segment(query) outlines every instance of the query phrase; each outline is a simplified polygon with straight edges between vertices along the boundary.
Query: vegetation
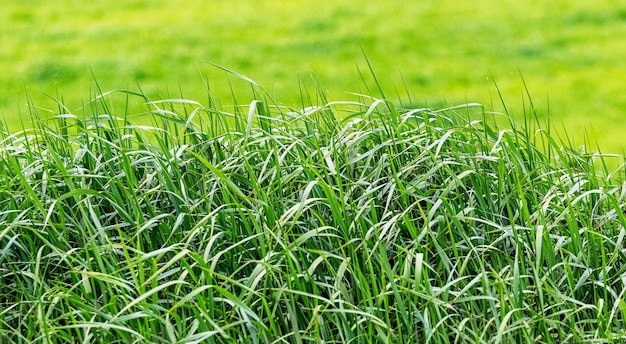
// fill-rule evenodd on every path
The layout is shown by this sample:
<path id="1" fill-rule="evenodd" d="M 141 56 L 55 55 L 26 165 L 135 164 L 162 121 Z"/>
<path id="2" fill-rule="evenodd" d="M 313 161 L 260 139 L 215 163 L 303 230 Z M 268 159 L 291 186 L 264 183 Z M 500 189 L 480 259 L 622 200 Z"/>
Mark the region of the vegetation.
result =
<path id="1" fill-rule="evenodd" d="M 0 31 L 0 114 L 5 119 L 0 128 L 0 343 L 96 342 L 101 343 L 333 343 L 423 342 L 428 343 L 618 343 L 626 341 L 626 211 L 625 157 L 588 151 L 580 144 L 602 151 L 624 152 L 622 116 L 626 100 L 623 89 L 626 48 L 621 39 L 626 25 L 626 7 L 609 0 L 533 2 L 388 1 L 384 3 L 347 1 L 320 6 L 320 1 L 140 0 L 83 1 L 3 0 Z M 213 63 L 229 65 L 272 87 L 267 92 L 242 74 L 228 79 Z M 526 86 L 551 105 L 537 107 L 518 91 Z M 363 49 L 378 72 L 378 78 L 359 69 Z M 100 82 L 90 100 L 81 98 L 95 77 Z M 493 74 L 501 85 L 493 91 Z M 243 90 L 253 91 L 242 101 Z"/>
<path id="2" fill-rule="evenodd" d="M 162 99 L 182 88 L 186 97 L 208 103 L 201 73 L 210 81 L 211 95 L 221 100 L 230 99 L 230 81 L 241 96 L 247 85 L 226 79 L 206 63 L 216 63 L 243 72 L 269 88 L 274 97 L 289 105 L 298 104 L 300 91 L 292 86 L 314 74 L 331 99 L 345 99 L 345 92 L 364 92 L 353 64 L 362 62 L 360 44 L 364 47 L 380 77 L 379 82 L 388 90 L 403 89 L 405 83 L 412 93 L 402 96 L 404 102 L 409 97 L 422 107 L 441 107 L 473 101 L 495 108 L 499 105 L 498 96 L 493 90 L 490 73 L 494 75 L 513 115 L 521 121 L 520 90 L 524 88 L 518 74 L 520 70 L 536 100 L 538 116 L 543 119 L 550 113 L 554 132 L 565 126 L 575 145 L 582 145 L 585 131 L 606 152 L 621 153 L 625 151 L 623 111 L 626 106 L 623 77 L 626 73 L 626 47 L 622 38 L 626 29 L 626 4 L 612 0 L 574 1 L 569 0 L 504 2 L 495 0 L 460 2 L 456 0 L 424 1 L 331 1 L 295 0 L 287 1 L 253 0 L 119 0 L 101 1 L 57 0 L 3 0 L 0 15 L 0 71 L 0 113 L 14 130 L 20 127 L 20 114 L 27 116 L 26 92 L 38 106 L 55 108 L 45 97 L 62 98 L 78 111 L 92 82 L 91 69 L 104 89 L 140 90 L 154 99 Z M 131 104 L 139 112 L 141 104 Z"/>
<path id="3" fill-rule="evenodd" d="M 302 91 L 302 109 L 285 108 L 253 85 L 255 101 L 228 111 L 211 98 L 208 104 L 182 99 L 152 101 L 141 93 L 113 92 L 97 96 L 77 115 L 60 102 L 57 114 L 49 118 L 31 106 L 32 124 L 20 132 L 3 131 L 0 143 L 0 342 L 90 342 L 113 343 L 132 342 L 369 343 L 390 342 L 467 343 L 547 343 L 620 342 L 626 338 L 625 265 L 626 186 L 623 173 L 606 169 L 605 156 L 589 155 L 556 138 L 549 128 L 540 129 L 531 110 L 519 126 L 511 119 L 509 129 L 501 130 L 495 125 L 510 116 L 491 113 L 477 103 L 443 109 L 399 107 L 389 100 L 360 95 L 349 101 L 326 101 L 324 92 Z M 150 125 L 136 123 L 128 106 L 138 100 L 147 103 Z"/>

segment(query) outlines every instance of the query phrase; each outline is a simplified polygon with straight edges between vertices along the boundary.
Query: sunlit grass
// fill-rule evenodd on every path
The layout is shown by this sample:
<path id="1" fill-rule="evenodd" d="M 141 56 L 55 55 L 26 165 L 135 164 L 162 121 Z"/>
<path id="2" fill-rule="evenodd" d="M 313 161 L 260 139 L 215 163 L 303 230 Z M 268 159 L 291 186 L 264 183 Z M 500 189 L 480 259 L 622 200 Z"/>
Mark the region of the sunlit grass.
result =
<path id="1" fill-rule="evenodd" d="M 0 342 L 183 342 L 318 343 L 327 342 L 532 343 L 618 342 L 626 338 L 624 291 L 625 262 L 624 239 L 626 192 L 623 170 L 610 171 L 602 161 L 617 158 L 582 153 L 539 126 L 530 112 L 523 123 L 500 129 L 493 124 L 508 115 L 489 113 L 477 103 L 442 109 L 400 107 L 388 100 L 359 95 L 348 101 L 329 101 L 303 90 L 301 109 L 282 107 L 255 87 L 257 101 L 227 109 L 183 99 L 150 101 L 141 94 L 113 93 L 104 95 L 85 105 L 81 115 L 60 106 L 55 116 L 42 116 L 32 107 L 33 128 L 13 133 L 3 129 L 0 144 Z M 151 125 L 134 123 L 135 114 L 113 105 L 112 99 L 146 102 Z"/>
<path id="2" fill-rule="evenodd" d="M 495 109 L 499 105 L 489 77 L 490 72 L 496 77 L 513 116 L 519 121 L 522 113 L 519 71 L 523 74 L 536 101 L 538 116 L 544 119 L 550 115 L 558 130 L 563 122 L 576 145 L 583 144 L 584 130 L 606 152 L 625 153 L 626 143 L 621 137 L 626 96 L 622 75 L 626 75 L 626 46 L 621 38 L 626 30 L 626 4 L 610 0 L 580 1 L 563 0 L 502 2 L 497 0 L 465 2 L 455 0 L 366 2 L 354 0 L 330 1 L 295 0 L 278 2 L 269 0 L 169 0 L 111 0 L 104 2 L 27 0 L 3 0 L 0 15 L 0 72 L 0 118 L 6 118 L 12 129 L 19 128 L 20 115 L 28 112 L 24 94 L 30 93 L 37 105 L 44 106 L 48 95 L 64 99 L 73 112 L 87 99 L 86 91 L 92 83 L 92 70 L 105 89 L 134 89 L 139 82 L 143 93 L 155 99 L 165 99 L 168 93 L 182 88 L 186 97 L 207 104 L 206 91 L 199 75 L 210 81 L 212 95 L 225 102 L 230 101 L 229 79 L 208 64 L 213 63 L 225 65 L 254 77 L 284 104 L 296 104 L 300 91 L 292 85 L 314 73 L 331 99 L 345 99 L 345 92 L 358 92 L 361 81 L 354 71 L 354 65 L 363 63 L 360 45 L 365 48 L 387 91 L 409 85 L 410 95 L 401 94 L 404 101 L 409 97 L 421 107 L 444 107 L 474 100 Z M 234 87 L 246 90 L 248 86 L 233 82 Z"/>

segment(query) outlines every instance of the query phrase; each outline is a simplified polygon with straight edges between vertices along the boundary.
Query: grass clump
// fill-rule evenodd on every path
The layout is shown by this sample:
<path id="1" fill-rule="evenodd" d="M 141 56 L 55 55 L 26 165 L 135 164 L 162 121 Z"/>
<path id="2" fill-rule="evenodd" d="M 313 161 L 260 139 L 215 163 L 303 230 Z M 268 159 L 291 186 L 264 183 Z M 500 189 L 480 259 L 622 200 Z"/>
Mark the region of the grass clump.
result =
<path id="1" fill-rule="evenodd" d="M 51 119 L 38 121 L 36 128 L 1 135 L 0 153 L 0 342 L 202 342 L 299 343 L 346 342 L 513 343 L 617 342 L 626 338 L 624 290 L 625 263 L 624 238 L 626 186 L 621 177 L 598 171 L 587 155 L 561 145 L 545 131 L 525 127 L 500 130 L 491 125 L 493 116 L 474 104 L 440 110 L 396 108 L 390 101 L 362 97 L 352 102 L 330 102 L 297 110 L 276 106 L 267 99 L 230 111 L 181 99 L 148 102 L 153 125 L 135 125 L 127 115 L 117 119 L 104 96 L 93 102 L 90 114 L 78 117 L 63 108 Z"/>

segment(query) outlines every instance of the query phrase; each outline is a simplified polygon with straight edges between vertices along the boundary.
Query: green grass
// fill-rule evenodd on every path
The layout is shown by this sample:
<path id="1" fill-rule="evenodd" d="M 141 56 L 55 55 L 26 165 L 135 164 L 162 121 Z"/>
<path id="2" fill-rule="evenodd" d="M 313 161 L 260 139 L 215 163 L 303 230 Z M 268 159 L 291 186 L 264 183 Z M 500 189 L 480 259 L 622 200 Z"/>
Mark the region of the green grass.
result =
<path id="1" fill-rule="evenodd" d="M 90 68 L 105 89 L 137 89 L 137 82 L 153 100 L 178 95 L 179 85 L 186 97 L 207 103 L 207 96 L 201 74 L 209 81 L 212 93 L 217 99 L 230 100 L 230 81 L 236 89 L 249 87 L 226 77 L 207 63 L 224 65 L 251 76 L 270 90 L 274 97 L 289 105 L 299 106 L 298 78 L 308 82 L 313 72 L 330 99 L 345 99 L 345 92 L 366 92 L 354 67 L 355 63 L 363 68 L 362 43 L 386 90 L 403 89 L 405 82 L 412 93 L 400 96 L 404 102 L 410 96 L 415 104 L 438 107 L 474 101 L 496 108 L 499 103 L 489 72 L 499 81 L 502 94 L 515 115 L 523 113 L 521 72 L 533 94 L 538 115 L 544 119 L 550 113 L 556 130 L 566 127 L 576 145 L 583 144 L 585 129 L 591 138 L 589 150 L 596 150 L 596 138 L 603 152 L 625 152 L 623 114 L 626 103 L 622 77 L 625 73 L 626 47 L 622 40 L 626 26 L 626 5 L 608 0 L 586 1 L 520 1 L 506 3 L 494 0 L 461 3 L 455 0 L 431 1 L 357 1 L 325 2 L 306 0 L 283 1 L 219 0 L 206 1 L 120 0 L 87 3 L 83 1 L 3 0 L 0 15 L 0 72 L 0 114 L 6 117 L 12 128 L 19 127 L 19 115 L 29 117 L 25 88 L 37 105 L 47 108 L 56 106 L 42 92 L 63 100 L 75 113 L 89 98 L 85 91 L 93 84 Z"/>
<path id="2" fill-rule="evenodd" d="M 529 111 L 518 125 L 506 115 L 490 113 L 477 103 L 444 109 L 397 108 L 392 101 L 356 95 L 345 101 L 322 100 L 325 92 L 302 92 L 302 109 L 280 106 L 258 87 L 253 86 L 255 101 L 227 111 L 216 102 L 206 104 L 182 99 L 150 101 L 141 94 L 113 92 L 86 103 L 79 115 L 59 105 L 56 116 L 46 119 L 32 106 L 30 128 L 17 132 L 2 130 L 0 145 L 0 342 L 206 343 L 378 343 L 382 342 L 473 343 L 618 343 L 626 339 L 624 288 L 626 269 L 624 248 L 626 189 L 623 170 L 609 171 L 605 162 L 613 157 L 583 154 L 558 138 Z M 141 126 L 122 105 L 147 101 Z M 508 130 L 495 126 L 509 119 Z"/>

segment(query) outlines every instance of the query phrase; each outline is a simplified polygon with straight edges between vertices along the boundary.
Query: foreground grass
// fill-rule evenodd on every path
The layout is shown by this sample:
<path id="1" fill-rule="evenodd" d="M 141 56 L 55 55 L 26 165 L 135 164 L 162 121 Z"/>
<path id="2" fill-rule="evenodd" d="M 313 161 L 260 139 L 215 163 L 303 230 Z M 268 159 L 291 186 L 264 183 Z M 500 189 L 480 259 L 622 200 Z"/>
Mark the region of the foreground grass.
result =
<path id="1" fill-rule="evenodd" d="M 134 126 L 128 117 L 116 118 L 104 96 L 92 104 L 93 115 L 76 116 L 61 108 L 58 115 L 19 133 L 3 132 L 0 150 L 0 342 L 180 342 L 323 343 L 433 342 L 518 343 L 614 342 L 626 339 L 625 266 L 624 238 L 626 185 L 584 154 L 562 145 L 546 131 L 535 131 L 529 124 L 502 131 L 489 125 L 494 117 L 475 104 L 444 110 L 395 108 L 389 101 L 364 98 L 354 102 L 337 102 L 295 110 L 273 106 L 271 101 L 255 102 L 231 112 L 185 100 L 149 102 L 153 126 Z"/>

